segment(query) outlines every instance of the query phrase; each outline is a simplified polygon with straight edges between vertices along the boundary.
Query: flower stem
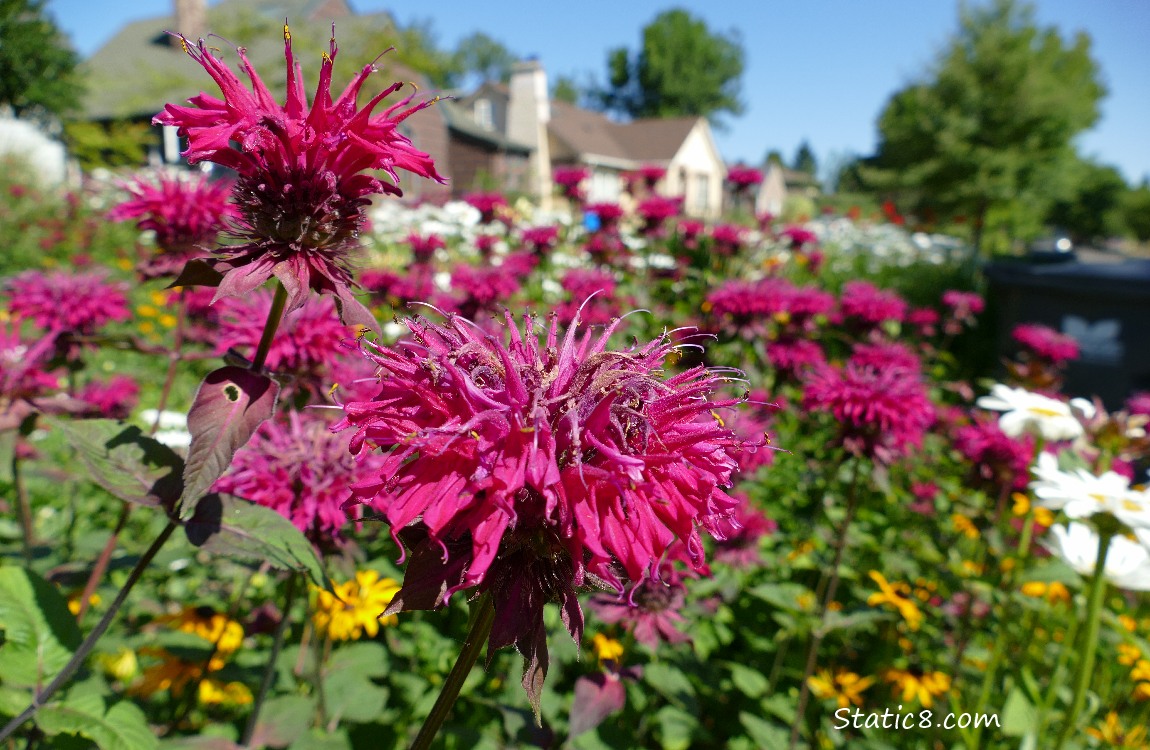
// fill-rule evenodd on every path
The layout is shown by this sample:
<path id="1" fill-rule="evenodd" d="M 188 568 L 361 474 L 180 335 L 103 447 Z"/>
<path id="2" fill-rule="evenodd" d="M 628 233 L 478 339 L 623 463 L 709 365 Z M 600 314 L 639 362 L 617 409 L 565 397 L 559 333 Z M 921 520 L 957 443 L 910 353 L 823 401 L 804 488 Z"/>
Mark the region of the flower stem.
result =
<path id="1" fill-rule="evenodd" d="M 1099 536 L 1099 543 L 1095 568 L 1089 583 L 1085 629 L 1083 635 L 1081 656 L 1076 667 L 1073 698 L 1070 710 L 1065 719 L 1055 750 L 1060 750 L 1075 730 L 1079 716 L 1085 703 L 1087 690 L 1092 677 L 1098 637 L 1100 617 L 1106 584 L 1104 575 L 1106 559 L 1112 537 L 1110 533 L 1102 532 Z"/>
<path id="2" fill-rule="evenodd" d="M 168 366 L 156 410 L 156 416 L 148 435 L 155 435 L 159 428 L 165 410 L 168 403 L 179 365 L 183 358 L 183 348 L 187 315 L 186 290 L 181 289 L 178 296 L 178 309 L 177 318 L 172 349 L 168 353 Z"/>
<path id="3" fill-rule="evenodd" d="M 1036 738 L 1040 742 L 1044 736 L 1045 730 L 1048 723 L 1049 714 L 1060 692 L 1065 681 L 1066 669 L 1070 656 L 1075 647 L 1080 622 L 1078 617 L 1071 617 L 1069 626 L 1066 632 L 1055 668 L 1049 683 L 1046 696 L 1039 707 Z"/>
<path id="4" fill-rule="evenodd" d="M 99 556 L 93 566 L 82 593 L 76 618 L 78 624 L 81 623 L 89 607 L 89 601 L 103 577 L 107 569 L 116 548 L 119 535 L 125 526 L 131 511 L 131 504 L 122 501 L 119 514 L 114 528 Z"/>
<path id="5" fill-rule="evenodd" d="M 455 703 L 463 684 L 477 660 L 494 624 L 495 614 L 494 604 L 490 594 L 483 594 L 473 609 L 471 625 L 459 656 L 447 678 L 432 709 L 411 746 L 411 750 L 428 750 L 435 737 Z"/>
<path id="6" fill-rule="evenodd" d="M 245 727 L 240 745 L 245 748 L 249 747 L 257 724 L 260 712 L 270 690 L 276 674 L 276 664 L 285 639 L 286 632 L 290 621 L 290 615 L 296 594 L 297 574 L 291 573 L 287 581 L 282 615 L 275 631 L 271 653 L 269 655 L 258 693 L 255 699 Z"/>
<path id="7" fill-rule="evenodd" d="M 835 541 L 835 552 L 830 575 L 824 592 L 820 591 L 816 596 L 820 603 L 820 623 L 812 634 L 807 653 L 800 689 L 800 695 L 791 731 L 788 747 L 792 750 L 797 746 L 802 723 L 810 695 L 809 681 L 815 670 L 819 648 L 824 637 L 828 609 L 835 599 L 840 578 L 839 571 L 847 544 L 849 531 L 857 510 L 858 502 L 858 484 L 860 459 L 856 457 L 852 464 L 848 492 L 846 515 L 838 531 Z"/>
<path id="8" fill-rule="evenodd" d="M 120 591 L 101 619 L 80 645 L 65 666 L 47 686 L 34 697 L 32 702 L 26 709 L 0 729 L 0 742 L 4 741 L 37 712 L 80 668 L 100 637 L 105 633 L 134 586 L 142 576 L 147 567 L 178 526 L 176 521 L 170 520 L 137 562 Z"/>
<path id="9" fill-rule="evenodd" d="M 275 334 L 282 318 L 287 299 L 287 293 L 282 283 L 277 283 L 276 291 L 258 346 L 256 353 L 250 368 L 254 372 L 258 372 L 263 368 Z"/>
<path id="10" fill-rule="evenodd" d="M 31 566 L 34 559 L 35 536 L 34 523 L 28 492 L 23 480 L 21 469 L 22 462 L 20 454 L 22 436 L 17 436 L 16 441 L 13 446 L 13 452 L 10 465 L 10 470 L 13 485 L 17 500 L 17 506 L 22 532 L 22 552 L 26 566 Z"/>

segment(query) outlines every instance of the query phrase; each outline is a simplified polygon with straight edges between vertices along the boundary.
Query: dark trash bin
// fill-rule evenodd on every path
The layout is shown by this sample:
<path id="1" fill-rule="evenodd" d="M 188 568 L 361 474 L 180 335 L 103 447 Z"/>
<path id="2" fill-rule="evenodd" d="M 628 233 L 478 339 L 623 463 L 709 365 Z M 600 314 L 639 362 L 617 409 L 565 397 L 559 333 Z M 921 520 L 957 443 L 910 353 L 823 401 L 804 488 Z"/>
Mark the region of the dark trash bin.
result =
<path id="1" fill-rule="evenodd" d="M 1150 391 L 1150 260 L 1129 259 L 1115 263 L 1088 263 L 1076 262 L 1036 265 L 1024 263 L 998 262 L 990 264 L 985 269 L 990 285 L 990 299 L 997 311 L 999 350 L 1012 355 L 1018 347 L 1010 338 L 1010 331 L 1020 323 L 1041 323 L 1073 337 L 1079 344 L 1080 358 L 1068 365 L 1064 390 L 1072 396 L 1100 396 L 1108 410 L 1118 409 L 1134 391 Z"/>

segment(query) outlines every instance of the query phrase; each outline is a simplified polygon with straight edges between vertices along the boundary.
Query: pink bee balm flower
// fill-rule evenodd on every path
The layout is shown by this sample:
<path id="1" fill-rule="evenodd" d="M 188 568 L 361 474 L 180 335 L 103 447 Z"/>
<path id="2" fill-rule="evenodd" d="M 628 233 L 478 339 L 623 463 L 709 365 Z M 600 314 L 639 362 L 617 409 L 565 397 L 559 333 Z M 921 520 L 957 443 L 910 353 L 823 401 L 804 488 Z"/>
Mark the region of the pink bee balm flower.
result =
<path id="1" fill-rule="evenodd" d="M 421 265 L 429 264 L 433 259 L 436 250 L 446 248 L 446 244 L 443 238 L 438 235 L 432 234 L 425 237 L 413 232 L 407 236 L 406 240 L 412 251 L 414 263 Z"/>
<path id="2" fill-rule="evenodd" d="M 613 352 L 606 347 L 620 324 L 616 320 L 601 333 L 577 336 L 574 324 L 562 338 L 554 316 L 542 344 L 535 334 L 535 319 L 527 315 L 523 334 L 506 312 L 508 343 L 453 315 L 440 325 L 418 317 L 407 321 L 414 342 L 392 349 L 364 341 L 364 353 L 380 367 L 379 392 L 374 401 L 344 404 L 345 418 L 336 427 L 357 430 L 349 445 L 357 455 L 380 447 L 387 455 L 381 471 L 353 487 L 353 498 L 382 513 L 411 554 L 403 587 L 391 610 L 438 608 L 456 591 L 474 588 L 491 593 L 497 615 L 489 646 L 496 648 L 515 643 L 529 663 L 524 682 L 534 701 L 546 670 L 546 644 L 542 613 L 545 602 L 558 602 L 568 631 L 578 640 L 583 620 L 575 589 L 593 582 L 622 591 L 625 583 L 660 579 L 659 563 L 675 540 L 683 540 L 692 569 L 706 570 L 700 529 L 714 535 L 738 503 L 724 491 L 730 485 L 740 447 L 738 439 L 711 414 L 735 406 L 737 399 L 711 397 L 731 377 L 729 372 L 696 367 L 664 379 L 663 368 L 679 347 L 666 335 L 642 347 Z"/>
<path id="3" fill-rule="evenodd" d="M 146 177 L 139 177 L 134 182 L 121 185 L 132 197 L 116 206 L 107 215 L 112 222 L 138 219 L 137 228 L 154 231 L 156 244 L 161 252 L 140 267 L 144 278 L 178 274 L 188 260 L 213 249 L 218 235 L 228 227 L 229 221 L 239 219 L 239 213 L 229 200 L 233 186 L 230 181 L 211 181 L 206 176 L 185 179 L 160 173 L 154 182 Z"/>
<path id="4" fill-rule="evenodd" d="M 761 170 L 741 164 L 729 168 L 727 176 L 727 181 L 734 187 L 737 192 L 741 192 L 746 190 L 755 185 L 763 183 L 764 176 Z"/>
<path id="5" fill-rule="evenodd" d="M 489 192 L 487 193 L 473 193 L 463 196 L 464 201 L 479 211 L 481 215 L 480 222 L 486 224 L 495 221 L 498 210 L 507 206 L 507 199 L 500 193 Z"/>
<path id="6" fill-rule="evenodd" d="M 331 433 L 327 420 L 303 417 L 300 412 L 290 411 L 286 421 L 270 420 L 264 422 L 248 444 L 237 453 L 229 471 L 214 484 L 214 491 L 232 494 L 275 510 L 289 520 L 317 546 L 327 549 L 340 544 L 350 517 L 344 506 L 350 488 L 357 478 L 379 470 L 383 456 L 365 453 L 357 459 L 348 452 L 348 435 Z"/>
<path id="7" fill-rule="evenodd" d="M 3 321 L 0 325 L 0 416 L 10 408 L 10 401 L 37 397 L 60 387 L 60 378 L 49 373 L 47 365 L 53 351 L 53 338 L 42 336 L 34 341 L 26 341 L 21 337 L 19 328 Z"/>
<path id="8" fill-rule="evenodd" d="M 122 322 L 129 318 L 127 298 L 122 284 L 107 282 L 104 273 L 80 273 L 27 271 L 8 281 L 9 309 L 14 318 L 31 321 L 52 334 L 67 333 L 91 334 L 110 322 Z"/>
<path id="9" fill-rule="evenodd" d="M 851 281 L 844 285 L 841 301 L 841 308 L 844 316 L 855 319 L 867 325 L 876 326 L 888 321 L 903 322 L 909 305 L 897 293 L 887 290 L 882 290 L 865 281 Z"/>
<path id="10" fill-rule="evenodd" d="M 811 370 L 803 393 L 803 404 L 805 408 L 828 413 L 839 423 L 841 441 L 849 452 L 887 463 L 920 443 L 924 432 L 935 420 L 935 412 L 918 372 L 893 366 L 880 368 L 849 362 L 842 368 L 827 366 Z"/>
<path id="11" fill-rule="evenodd" d="M 798 248 L 810 244 L 817 244 L 818 240 L 818 236 L 812 231 L 800 226 L 791 225 L 787 227 L 779 234 L 780 238 L 788 240 L 792 248 Z"/>
<path id="12" fill-rule="evenodd" d="M 1039 324 L 1023 324 L 1015 327 L 1012 332 L 1012 338 L 1023 346 L 1030 355 L 1057 365 L 1076 359 L 1079 355 L 1079 347 L 1077 341 L 1071 336 L 1062 334 L 1047 326 Z"/>
<path id="13" fill-rule="evenodd" d="M 558 241 L 559 233 L 559 228 L 555 226 L 541 226 L 523 230 L 522 235 L 523 243 L 535 253 L 541 255 L 552 249 Z"/>
<path id="14" fill-rule="evenodd" d="M 309 110 L 300 67 L 293 58 L 290 31 L 284 26 L 287 102 L 279 105 L 249 62 L 244 47 L 237 48 L 241 68 L 252 84 L 250 89 L 200 40 L 197 46 L 181 35 L 186 52 L 207 71 L 221 89 L 223 100 L 203 93 L 189 99 L 191 106 L 168 104 L 152 122 L 177 127 L 190 144 L 183 155 L 192 163 L 208 160 L 239 173 L 234 196 L 241 218 L 236 229 L 243 243 L 216 248 L 218 269 L 226 271 L 215 298 L 246 295 L 275 275 L 288 293 L 287 311 L 302 307 L 310 289 L 334 295 L 342 302 L 345 322 L 374 326 L 374 317 L 352 294 L 348 257 L 366 220 L 364 210 L 374 194 L 402 195 L 397 185 L 379 179 L 365 170 L 382 169 L 398 184 L 398 169 L 442 182 L 430 156 L 420 151 L 398 129 L 403 120 L 436 100 L 411 105 L 411 95 L 374 117 L 371 110 L 404 85 L 396 82 L 358 108 L 358 94 L 375 67 L 368 63 L 334 102 L 330 92 L 333 64 L 338 52 L 333 33 L 328 52 L 323 58 L 317 90 Z"/>
<path id="15" fill-rule="evenodd" d="M 615 293 L 616 283 L 614 276 L 610 272 L 594 269 L 571 269 L 560 281 L 562 288 L 568 293 L 569 299 L 557 307 L 556 311 L 562 324 L 569 324 L 578 317 L 587 325 L 604 325 L 619 315 L 618 305 L 620 301 Z"/>
<path id="16" fill-rule="evenodd" d="M 91 404 L 100 416 L 118 419 L 124 419 L 129 416 L 138 399 L 139 387 L 133 378 L 123 375 L 117 375 L 105 382 L 95 381 L 87 383 L 77 396 L 81 400 Z"/>
<path id="17" fill-rule="evenodd" d="M 778 530 L 778 524 L 761 510 L 754 506 L 749 498 L 743 492 L 736 493 L 741 502 L 730 522 L 731 529 L 727 534 L 725 540 L 717 543 L 714 557 L 715 561 L 737 568 L 746 568 L 761 565 L 763 560 L 759 550 L 760 539 L 773 534 Z"/>
<path id="18" fill-rule="evenodd" d="M 711 232 L 712 239 L 714 243 L 715 252 L 725 256 L 737 255 L 745 243 L 745 230 L 740 226 L 728 224 L 722 224 L 714 227 Z"/>

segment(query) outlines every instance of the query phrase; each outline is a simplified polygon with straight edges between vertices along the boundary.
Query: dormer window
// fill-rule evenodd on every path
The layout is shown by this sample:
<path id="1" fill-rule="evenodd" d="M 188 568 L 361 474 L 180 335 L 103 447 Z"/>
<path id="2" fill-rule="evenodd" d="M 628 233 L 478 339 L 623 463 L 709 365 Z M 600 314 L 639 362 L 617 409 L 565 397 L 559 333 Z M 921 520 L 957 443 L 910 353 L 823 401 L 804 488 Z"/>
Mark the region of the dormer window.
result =
<path id="1" fill-rule="evenodd" d="M 492 102 L 486 98 L 480 98 L 474 102 L 473 109 L 473 116 L 476 123 L 482 128 L 486 130 L 493 130 L 494 126 Z"/>

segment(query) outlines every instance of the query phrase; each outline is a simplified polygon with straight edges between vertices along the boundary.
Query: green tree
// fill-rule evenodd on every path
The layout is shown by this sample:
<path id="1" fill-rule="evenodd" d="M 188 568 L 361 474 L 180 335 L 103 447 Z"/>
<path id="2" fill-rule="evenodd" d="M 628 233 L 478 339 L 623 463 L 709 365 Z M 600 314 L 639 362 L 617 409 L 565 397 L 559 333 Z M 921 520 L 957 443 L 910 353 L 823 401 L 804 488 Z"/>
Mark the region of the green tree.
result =
<path id="1" fill-rule="evenodd" d="M 44 10 L 45 0 L 0 0 L 0 107 L 9 106 L 16 116 L 42 116 L 46 114 L 61 116 L 77 108 L 83 89 L 76 71 L 78 57 L 64 36 Z"/>
<path id="2" fill-rule="evenodd" d="M 457 67 L 463 74 L 474 73 L 485 81 L 508 82 L 512 65 L 518 57 L 499 41 L 482 32 L 475 32 L 460 41 L 456 48 L 455 57 Z"/>
<path id="3" fill-rule="evenodd" d="M 1055 201 L 1047 214 L 1047 224 L 1065 229 L 1077 243 L 1087 243 L 1093 240 L 1124 234 L 1125 226 L 1122 202 L 1129 188 L 1117 168 L 1088 161 L 1080 161 L 1072 166 L 1071 175 L 1073 187 L 1069 195 Z"/>
<path id="4" fill-rule="evenodd" d="M 555 80 L 552 86 L 551 97 L 556 100 L 566 102 L 572 104 L 578 104 L 584 92 L 577 82 L 573 77 L 560 75 Z"/>
<path id="5" fill-rule="evenodd" d="M 800 145 L 797 150 L 791 167 L 797 171 L 804 172 L 812 176 L 816 176 L 818 169 L 818 165 L 815 155 L 808 142 L 805 139 Z"/>
<path id="6" fill-rule="evenodd" d="M 1007 0 L 996 0 L 989 5 L 961 7 L 959 32 L 945 47 L 927 77 L 894 94 L 879 118 L 880 144 L 864 176 L 870 185 L 899 198 L 899 205 L 929 220 L 965 219 L 971 227 L 971 243 L 980 250 L 990 221 L 1000 219 L 1004 235 L 1039 228 L 1050 203 L 1067 194 L 1071 186 L 1065 168 L 1076 159 L 1071 139 L 1097 122 L 1099 101 L 1105 93 L 1087 35 L 1079 33 L 1072 42 L 1064 42 L 1056 29 L 1036 27 L 1032 7 Z"/>
<path id="7" fill-rule="evenodd" d="M 711 32 L 703 21 L 680 9 L 663 12 L 643 29 L 641 48 L 635 52 L 619 47 L 608 53 L 608 86 L 597 93 L 598 102 L 603 108 L 634 117 L 669 117 L 687 115 L 706 116 L 714 122 L 722 114 L 740 115 L 745 108 L 740 98 L 741 78 L 744 68 L 744 54 L 737 31 L 724 34 Z"/>
<path id="8" fill-rule="evenodd" d="M 1123 203 L 1124 223 L 1128 231 L 1140 242 L 1150 242 L 1150 180 L 1144 179 L 1141 185 L 1137 188 L 1129 191 L 1124 197 Z"/>

